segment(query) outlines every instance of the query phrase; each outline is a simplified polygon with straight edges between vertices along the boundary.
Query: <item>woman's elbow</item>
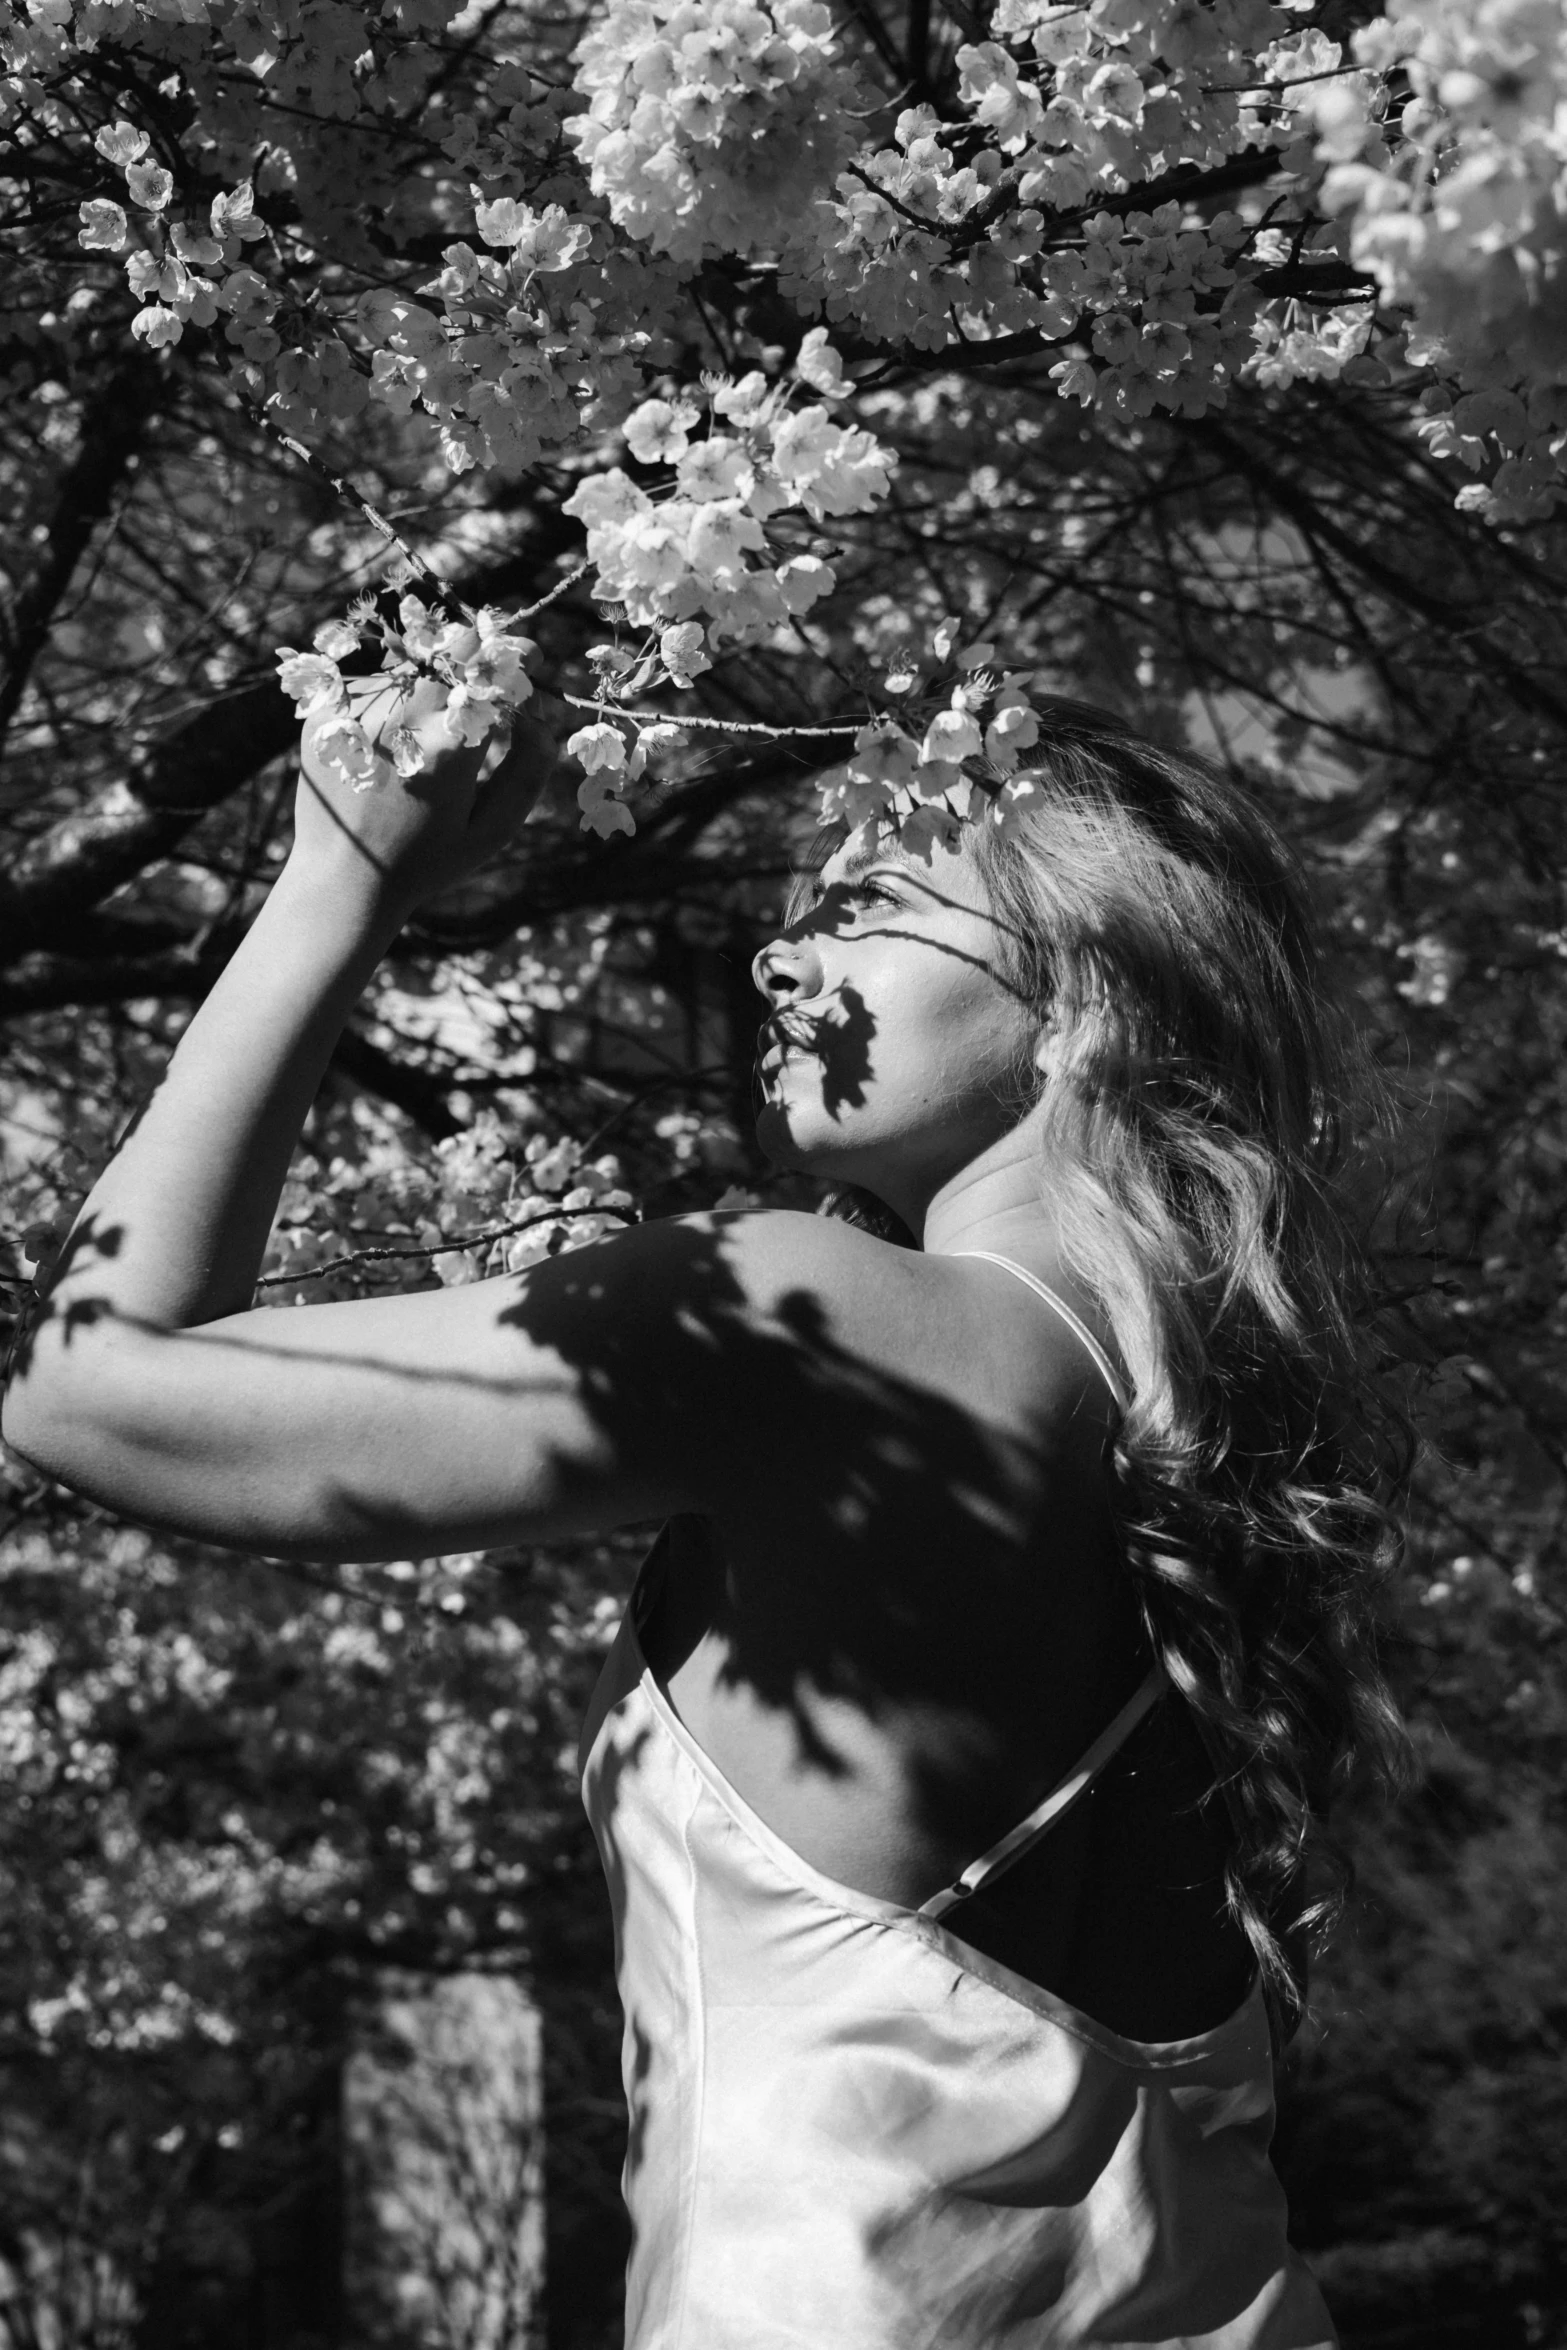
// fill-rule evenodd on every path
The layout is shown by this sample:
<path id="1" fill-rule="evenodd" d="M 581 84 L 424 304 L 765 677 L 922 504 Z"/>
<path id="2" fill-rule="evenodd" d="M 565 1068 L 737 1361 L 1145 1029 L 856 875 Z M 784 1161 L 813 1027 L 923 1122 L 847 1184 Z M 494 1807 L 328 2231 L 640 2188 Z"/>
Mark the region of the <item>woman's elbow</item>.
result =
<path id="1" fill-rule="evenodd" d="M 44 1342 L 32 1345 L 14 1368 L 0 1403 L 0 1435 L 8 1448 L 41 1473 L 67 1486 L 91 1493 L 95 1499 L 110 1499 L 103 1489 L 106 1475 L 112 1479 L 113 1461 L 123 1450 L 123 1414 L 117 1401 L 125 1388 L 126 1366 L 109 1360 L 113 1350 L 79 1341 L 67 1346 L 51 1333 Z"/>
<path id="2" fill-rule="evenodd" d="M 9 1448 L 42 1474 L 116 1515 L 156 1531 L 243 1553 L 307 1560 L 355 1553 L 353 1543 L 364 1531 L 332 1522 L 343 1515 L 324 1476 L 265 1474 L 258 1465 L 254 1447 L 201 1411 L 199 1399 L 168 1378 L 161 1357 L 117 1342 L 83 1349 L 68 1363 L 35 1358 L 16 1371 L 0 1405 L 0 1434 Z"/>
<path id="3" fill-rule="evenodd" d="M 33 1467 L 51 1476 L 64 1476 L 63 1470 L 56 1466 L 56 1456 L 65 1418 L 59 1397 L 51 1393 L 52 1382 L 36 1363 L 15 1368 L 0 1399 L 0 1436 L 9 1450 Z"/>

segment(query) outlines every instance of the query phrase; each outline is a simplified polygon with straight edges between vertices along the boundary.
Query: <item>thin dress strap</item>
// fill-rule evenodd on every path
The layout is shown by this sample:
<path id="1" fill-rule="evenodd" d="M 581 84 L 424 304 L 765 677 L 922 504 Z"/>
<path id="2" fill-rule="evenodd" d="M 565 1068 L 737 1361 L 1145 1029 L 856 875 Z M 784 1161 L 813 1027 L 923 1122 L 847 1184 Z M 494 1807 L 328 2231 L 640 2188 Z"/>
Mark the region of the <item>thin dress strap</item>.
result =
<path id="1" fill-rule="evenodd" d="M 920 1916 L 937 1919 L 1021 1859 L 1090 1788 L 1093 1781 L 1164 1692 L 1168 1682 L 1161 1666 L 1155 1664 L 1133 1695 L 1071 1770 L 1028 1816 L 970 1866 L 956 1881 L 922 1905 Z M 962 1251 L 955 1254 L 993 1263 L 1012 1273 L 1047 1303 L 1075 1334 L 1101 1374 L 1119 1409 L 1126 1411 L 1128 1399 L 1125 1387 L 1106 1353 L 1076 1313 L 1049 1286 L 1015 1261 L 990 1251 Z"/>
<path id="2" fill-rule="evenodd" d="M 989 1251 L 969 1250 L 952 1252 L 956 1256 L 992 1263 L 1010 1272 L 1038 1295 L 1075 1334 L 1099 1370 L 1119 1409 L 1124 1413 L 1129 1400 L 1124 1383 L 1102 1347 L 1077 1314 L 1053 1289 L 1021 1265 L 1006 1257 Z"/>
<path id="3" fill-rule="evenodd" d="M 954 1883 L 940 1891 L 919 1908 L 919 1916 L 936 1920 L 1020 1860 L 1092 1786 L 1093 1782 L 1169 1685 L 1162 1666 L 1155 1664 L 1133 1695 L 1071 1770 L 1036 1808 L 963 1872 Z"/>

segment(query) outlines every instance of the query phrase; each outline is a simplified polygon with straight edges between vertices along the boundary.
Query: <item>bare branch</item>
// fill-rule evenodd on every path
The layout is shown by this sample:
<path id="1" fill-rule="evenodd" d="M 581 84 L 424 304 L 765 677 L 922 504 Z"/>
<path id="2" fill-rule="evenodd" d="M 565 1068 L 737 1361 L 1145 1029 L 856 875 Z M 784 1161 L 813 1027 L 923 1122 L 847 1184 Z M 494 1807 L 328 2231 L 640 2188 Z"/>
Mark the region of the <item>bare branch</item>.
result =
<path id="1" fill-rule="evenodd" d="M 293 746 L 299 725 L 275 678 L 261 675 L 207 704 L 129 764 L 129 770 L 27 845 L 0 884 L 0 961 L 50 946 L 60 922 L 75 919 L 157 859 L 168 855 L 195 823 Z M 472 603 L 491 602 L 534 584 L 542 567 L 571 540 L 572 528 L 553 507 L 540 513 L 531 545 L 452 584 L 448 592 Z"/>
<path id="2" fill-rule="evenodd" d="M 0 680 L 0 744 L 4 740 L 77 564 L 126 477 L 129 462 L 143 440 L 159 385 L 159 370 L 139 350 L 108 376 L 83 408 L 78 453 L 64 474 L 47 528 L 46 552 L 4 619 L 6 670 Z"/>

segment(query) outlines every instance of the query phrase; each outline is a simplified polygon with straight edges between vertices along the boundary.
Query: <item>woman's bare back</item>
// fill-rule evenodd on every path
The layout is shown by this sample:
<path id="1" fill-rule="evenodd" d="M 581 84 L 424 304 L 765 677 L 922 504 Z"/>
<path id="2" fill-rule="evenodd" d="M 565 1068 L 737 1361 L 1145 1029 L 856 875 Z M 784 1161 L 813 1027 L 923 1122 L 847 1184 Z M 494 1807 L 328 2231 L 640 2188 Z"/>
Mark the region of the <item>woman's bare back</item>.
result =
<path id="1" fill-rule="evenodd" d="M 1135 1687 L 1148 1661 L 1113 1525 L 1105 1460 L 1111 1403 L 1083 1350 L 1029 1298 L 1008 1296 L 993 1273 L 936 1267 L 924 1379 L 866 1383 L 861 1426 L 800 1463 L 796 1485 L 771 1485 L 762 1510 L 676 1517 L 665 1530 L 638 1594 L 642 1649 L 690 1732 L 749 1805 L 810 1865 L 852 1888 L 916 1907 L 1015 1824 L 1074 1763 Z M 1224 1916 L 1225 1817 L 1205 1750 L 1178 1700 L 1167 1698 L 1076 1810 L 1018 1864 L 946 1920 L 966 1941 L 1132 2038 L 1175 2039 L 1207 2028 L 1236 2008 L 1252 1971 L 1247 1943 Z M 954 1278 L 974 1316 L 954 1312 Z"/>

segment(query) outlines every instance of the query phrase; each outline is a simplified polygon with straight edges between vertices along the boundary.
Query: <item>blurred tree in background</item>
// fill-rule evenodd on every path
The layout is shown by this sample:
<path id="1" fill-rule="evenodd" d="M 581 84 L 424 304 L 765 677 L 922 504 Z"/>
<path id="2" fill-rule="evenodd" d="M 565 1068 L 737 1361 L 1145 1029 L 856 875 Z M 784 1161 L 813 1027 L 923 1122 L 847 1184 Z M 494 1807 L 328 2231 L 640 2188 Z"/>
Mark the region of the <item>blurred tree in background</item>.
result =
<path id="1" fill-rule="evenodd" d="M 1567 915 L 1562 896 L 1565 534 L 1552 510 L 1566 407 L 1551 104 L 1564 76 L 1559 8 L 1279 9 L 1251 0 L 851 7 L 835 33 L 809 4 L 559 7 L 32 0 L 5 53 L 7 122 L 0 955 L 5 1250 L 17 1296 L 252 915 L 287 849 L 295 721 L 274 661 L 399 573 L 372 506 L 465 607 L 532 608 L 538 675 L 622 741 L 556 790 L 499 868 L 409 926 L 341 1045 L 284 1202 L 268 1270 L 278 1301 L 474 1276 L 741 1188 L 782 1200 L 750 1140 L 751 964 L 815 814 L 811 776 L 865 729 L 839 787 L 948 807 L 918 736 L 977 642 L 1029 692 L 1078 692 L 1225 763 L 1295 840 L 1313 875 L 1340 976 L 1399 1102 L 1384 1286 L 1423 1438 L 1395 1661 L 1425 1771 L 1396 1818 L 1344 1814 L 1363 1889 L 1287 2074 L 1279 2146 L 1296 2220 L 1353 2345 L 1567 2343 L 1567 1996 L 1563 1989 L 1563 1536 L 1567 1521 Z M 220 1557 L 120 1525 L 8 1462 L 0 1559 L 0 2324 L 14 2350 L 305 2348 L 334 2339 L 339 2068 L 351 2006 L 376 1970 L 506 1971 L 530 1983 L 545 2016 L 551 2350 L 597 2350 L 619 2338 L 621 2121 L 606 1903 L 574 1788 L 574 1732 L 638 1553 L 639 1530 L 575 1549 L 326 1571 Z"/>

